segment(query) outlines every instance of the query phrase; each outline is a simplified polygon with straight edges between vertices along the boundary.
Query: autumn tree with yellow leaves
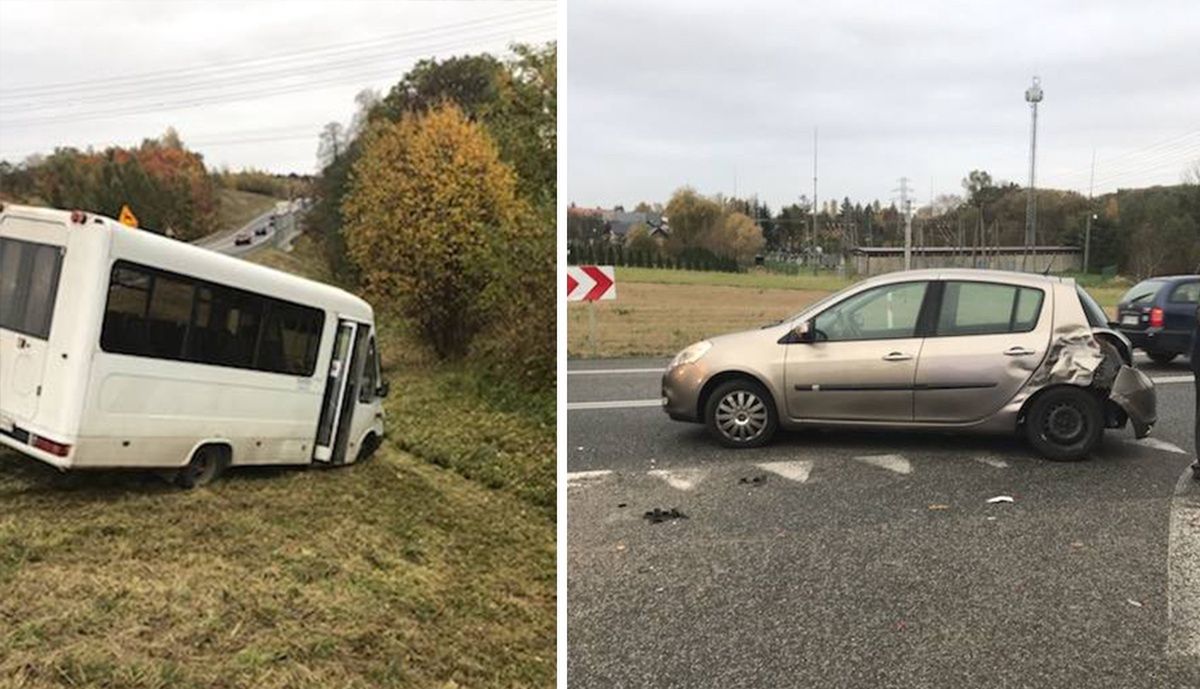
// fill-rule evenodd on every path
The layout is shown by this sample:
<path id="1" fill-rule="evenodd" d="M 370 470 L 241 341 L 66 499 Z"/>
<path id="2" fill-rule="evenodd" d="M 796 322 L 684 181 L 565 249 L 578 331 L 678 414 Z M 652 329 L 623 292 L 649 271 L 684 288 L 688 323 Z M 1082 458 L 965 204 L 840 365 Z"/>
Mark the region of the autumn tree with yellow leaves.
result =
<path id="1" fill-rule="evenodd" d="M 426 344 L 442 358 L 459 358 L 470 352 L 472 340 L 504 314 L 503 300 L 524 300 L 526 295 L 508 292 L 517 289 L 514 264 L 524 262 L 537 237 L 527 204 L 518 196 L 516 175 L 500 158 L 496 146 L 481 127 L 467 118 L 460 108 L 448 101 L 423 113 L 405 115 L 398 122 L 378 121 L 365 135 L 362 154 L 352 168 L 350 190 L 342 206 L 344 236 L 349 257 L 358 266 L 370 295 L 386 304 L 394 303 Z"/>

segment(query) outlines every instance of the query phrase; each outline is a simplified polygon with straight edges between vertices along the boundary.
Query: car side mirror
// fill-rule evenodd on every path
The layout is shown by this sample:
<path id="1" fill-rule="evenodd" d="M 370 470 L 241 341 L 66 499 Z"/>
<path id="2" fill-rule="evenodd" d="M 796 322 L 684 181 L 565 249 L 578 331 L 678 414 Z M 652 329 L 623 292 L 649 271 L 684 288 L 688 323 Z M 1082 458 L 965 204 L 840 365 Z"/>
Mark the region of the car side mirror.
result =
<path id="1" fill-rule="evenodd" d="M 799 342 L 804 342 L 806 343 L 815 341 L 815 327 L 811 320 L 805 320 L 794 327 L 793 332 L 795 339 Z"/>
<path id="2" fill-rule="evenodd" d="M 390 386 L 389 382 L 385 380 L 386 381 L 382 381 L 376 389 L 376 395 L 379 397 L 387 397 L 390 390 Z"/>

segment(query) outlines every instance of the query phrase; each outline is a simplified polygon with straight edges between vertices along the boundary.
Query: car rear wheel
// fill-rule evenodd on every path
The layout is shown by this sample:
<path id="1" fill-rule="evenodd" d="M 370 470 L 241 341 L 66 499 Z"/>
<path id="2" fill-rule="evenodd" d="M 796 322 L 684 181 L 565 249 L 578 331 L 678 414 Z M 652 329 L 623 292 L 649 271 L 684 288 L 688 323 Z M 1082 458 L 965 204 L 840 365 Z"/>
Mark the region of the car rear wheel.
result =
<path id="1" fill-rule="evenodd" d="M 1174 360 L 1178 355 L 1177 353 L 1165 352 L 1147 352 L 1148 357 L 1155 363 L 1161 365 L 1167 364 Z"/>
<path id="2" fill-rule="evenodd" d="M 1102 407 L 1096 396 L 1086 389 L 1066 386 L 1046 391 L 1035 399 L 1029 410 L 1025 420 L 1026 436 L 1033 447 L 1046 458 L 1057 461 L 1078 461 L 1086 458 L 1099 442 L 1104 429 L 1104 420 Z"/>
<path id="3" fill-rule="evenodd" d="M 705 419 L 708 430 L 714 438 L 727 447 L 742 448 L 760 447 L 770 441 L 777 428 L 777 417 L 773 401 L 768 391 L 759 383 L 749 380 L 732 380 L 718 386 L 708 398 L 705 411 Z"/>

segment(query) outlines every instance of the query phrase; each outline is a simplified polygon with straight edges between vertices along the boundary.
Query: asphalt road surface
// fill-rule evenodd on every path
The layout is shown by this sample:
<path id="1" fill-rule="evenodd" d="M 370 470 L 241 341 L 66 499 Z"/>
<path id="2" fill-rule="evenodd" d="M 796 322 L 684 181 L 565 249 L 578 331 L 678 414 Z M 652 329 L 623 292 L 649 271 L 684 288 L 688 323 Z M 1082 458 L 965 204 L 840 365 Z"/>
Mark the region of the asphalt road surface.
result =
<path id="1" fill-rule="evenodd" d="M 1017 438 L 886 432 L 814 431 L 782 434 L 765 449 L 734 451 L 718 447 L 699 425 L 671 422 L 657 405 L 662 360 L 572 361 L 568 377 L 568 681 L 572 689 L 622 687 L 1200 687 L 1200 483 L 1190 479 L 1194 390 L 1186 363 L 1155 367 L 1139 357 L 1139 366 L 1157 380 L 1159 422 L 1149 440 L 1135 441 L 1130 430 L 1107 432 L 1102 448 L 1088 462 L 1055 463 L 1042 460 Z M 680 511 L 687 518 L 645 519 L 653 509 Z M 1008 495 L 1014 502 L 987 502 Z"/>
<path id="2" fill-rule="evenodd" d="M 233 256 L 240 256 L 269 244 L 281 247 L 292 240 L 299 231 L 299 220 L 302 213 L 298 204 L 293 204 L 288 211 L 278 213 L 273 209 L 258 216 L 240 228 L 219 232 L 194 242 L 198 246 Z M 251 240 L 249 244 L 239 245 L 235 242 L 237 235 L 247 234 Z M 266 232 L 263 236 L 254 233 L 261 229 Z M 274 225 L 269 221 L 275 216 Z"/>

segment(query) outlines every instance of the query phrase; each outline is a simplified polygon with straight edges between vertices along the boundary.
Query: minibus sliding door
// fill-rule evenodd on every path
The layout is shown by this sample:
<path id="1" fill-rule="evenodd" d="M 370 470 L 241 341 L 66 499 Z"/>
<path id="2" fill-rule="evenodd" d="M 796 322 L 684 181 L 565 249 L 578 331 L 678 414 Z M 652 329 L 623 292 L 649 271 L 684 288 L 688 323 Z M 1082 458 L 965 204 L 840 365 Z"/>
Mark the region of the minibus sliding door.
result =
<path id="1" fill-rule="evenodd" d="M 358 383 L 360 379 L 370 327 L 364 324 L 342 319 L 338 323 L 317 432 L 314 455 L 315 460 L 337 464 L 344 463 L 348 438 L 358 392 Z"/>

